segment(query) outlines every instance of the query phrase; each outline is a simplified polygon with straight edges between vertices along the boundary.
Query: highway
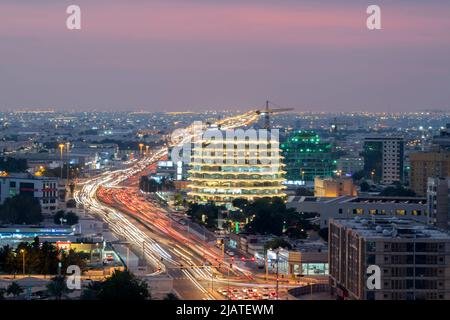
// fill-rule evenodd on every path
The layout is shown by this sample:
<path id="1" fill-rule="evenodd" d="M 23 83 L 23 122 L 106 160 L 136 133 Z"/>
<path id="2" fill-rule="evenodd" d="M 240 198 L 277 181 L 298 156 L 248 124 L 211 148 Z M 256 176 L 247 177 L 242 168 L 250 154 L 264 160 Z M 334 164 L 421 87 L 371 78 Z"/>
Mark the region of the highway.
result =
<path id="1" fill-rule="evenodd" d="M 151 203 L 137 202 L 135 198 L 124 198 L 128 194 L 123 192 L 124 188 L 116 189 L 122 183 L 137 191 L 136 182 L 139 175 L 160 159 L 167 156 L 168 148 L 164 147 L 141 159 L 129 162 L 129 168 L 107 172 L 86 181 L 82 184 L 80 189 L 75 192 L 74 197 L 77 203 L 83 205 L 85 209 L 101 218 L 118 237 L 131 243 L 136 248 L 141 248 L 146 260 L 153 268 L 150 276 L 168 272 L 174 279 L 174 289 L 184 299 L 213 299 L 217 297 L 209 287 L 215 281 L 222 282 L 231 281 L 229 276 L 226 280 L 221 276 L 223 271 L 218 270 L 218 275 L 212 265 L 217 265 L 222 258 L 220 251 L 207 244 L 197 243 L 198 239 L 185 236 L 181 230 L 170 223 L 167 216 L 161 208 L 156 209 Z M 242 115 L 222 120 L 219 123 L 222 129 L 230 129 L 246 126 L 259 119 L 255 112 L 249 112 Z M 188 127 L 182 134 L 173 134 L 171 139 L 177 143 L 183 143 L 191 140 L 194 136 L 185 133 L 195 131 Z M 225 272 L 244 277 L 251 273 L 242 268 L 237 267 Z M 116 194 L 107 190 L 122 190 Z"/>

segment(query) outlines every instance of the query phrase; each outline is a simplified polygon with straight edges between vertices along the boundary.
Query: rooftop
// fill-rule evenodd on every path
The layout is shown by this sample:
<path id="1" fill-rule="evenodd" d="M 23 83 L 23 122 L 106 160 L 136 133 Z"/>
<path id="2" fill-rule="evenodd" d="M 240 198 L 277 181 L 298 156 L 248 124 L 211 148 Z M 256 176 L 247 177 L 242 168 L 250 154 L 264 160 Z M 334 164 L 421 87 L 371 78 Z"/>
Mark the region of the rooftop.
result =
<path id="1" fill-rule="evenodd" d="M 429 225 L 418 222 L 414 220 L 404 219 L 400 219 L 393 217 L 386 217 L 367 219 L 365 219 L 358 217 L 351 219 L 333 219 L 333 223 L 340 225 L 346 228 L 351 229 L 356 232 L 361 236 L 368 240 L 373 239 L 414 239 L 423 238 L 445 240 L 450 241 L 450 234 Z"/>
<path id="2" fill-rule="evenodd" d="M 426 204 L 426 197 L 393 197 L 371 196 L 352 196 L 330 197 L 325 197 L 303 196 L 293 196 L 288 198 L 288 202 L 310 202 L 333 203 L 365 203 L 367 204 L 372 203 L 376 203 L 383 204 L 381 203 L 404 204 Z"/>

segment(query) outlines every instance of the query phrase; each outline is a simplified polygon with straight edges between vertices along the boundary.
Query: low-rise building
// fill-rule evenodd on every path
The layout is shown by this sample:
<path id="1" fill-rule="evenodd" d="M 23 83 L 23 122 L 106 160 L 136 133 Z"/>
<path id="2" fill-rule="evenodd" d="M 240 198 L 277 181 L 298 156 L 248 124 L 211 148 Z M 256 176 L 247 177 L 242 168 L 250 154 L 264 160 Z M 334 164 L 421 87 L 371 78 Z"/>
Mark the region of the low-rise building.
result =
<path id="1" fill-rule="evenodd" d="M 328 260 L 328 251 L 326 245 L 320 244 L 319 245 L 306 243 L 306 244 L 291 249 L 267 250 L 268 271 L 272 273 L 276 273 L 278 268 L 278 273 L 283 277 L 295 278 L 305 276 L 323 276 L 328 275 L 329 271 Z"/>
<path id="2" fill-rule="evenodd" d="M 0 177 L 0 203 L 3 204 L 6 199 L 21 194 L 27 194 L 39 200 L 43 214 L 49 214 L 54 213 L 59 210 L 58 183 L 58 179 L 50 177 L 37 177 L 27 173 L 12 173 Z"/>
<path id="3" fill-rule="evenodd" d="M 314 195 L 317 197 L 328 197 L 351 196 L 357 196 L 357 190 L 351 178 L 324 178 L 316 177 L 314 181 Z"/>
<path id="4" fill-rule="evenodd" d="M 425 197 L 392 197 L 370 196 L 345 196 L 332 198 L 320 197 L 296 196 L 292 196 L 288 198 L 287 207 L 291 208 L 295 208 L 297 212 L 311 213 L 315 213 L 319 216 L 321 229 L 327 227 L 330 219 L 335 218 L 351 218 L 356 216 L 369 218 L 375 216 L 393 216 L 401 218 L 409 218 L 426 223 L 428 218 L 427 211 L 427 202 Z"/>

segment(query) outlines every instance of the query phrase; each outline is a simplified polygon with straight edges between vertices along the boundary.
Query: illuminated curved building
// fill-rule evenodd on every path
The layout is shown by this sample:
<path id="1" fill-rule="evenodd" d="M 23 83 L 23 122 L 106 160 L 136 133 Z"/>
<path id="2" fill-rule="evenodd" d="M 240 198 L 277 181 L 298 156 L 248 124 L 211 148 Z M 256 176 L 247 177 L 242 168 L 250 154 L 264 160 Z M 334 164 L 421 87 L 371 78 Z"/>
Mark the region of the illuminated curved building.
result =
<path id="1" fill-rule="evenodd" d="M 230 203 L 237 198 L 243 198 L 249 200 L 267 197 L 286 197 L 282 190 L 286 188 L 281 184 L 284 180 L 279 145 L 278 137 L 274 138 L 269 133 L 269 137 L 254 137 L 236 138 L 232 140 L 217 138 L 205 138 L 205 135 L 194 145 L 189 179 L 192 183 L 187 187 L 191 190 L 188 194 L 189 200 L 200 203 L 211 202 L 222 204 Z M 216 134 L 225 132 L 216 129 Z"/>

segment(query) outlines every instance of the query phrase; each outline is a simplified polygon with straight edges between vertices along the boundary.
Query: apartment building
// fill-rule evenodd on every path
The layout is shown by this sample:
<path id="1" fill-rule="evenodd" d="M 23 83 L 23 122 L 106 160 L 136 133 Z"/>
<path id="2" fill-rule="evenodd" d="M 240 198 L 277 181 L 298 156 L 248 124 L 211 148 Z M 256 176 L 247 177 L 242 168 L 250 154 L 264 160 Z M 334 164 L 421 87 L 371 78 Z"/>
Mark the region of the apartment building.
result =
<path id="1" fill-rule="evenodd" d="M 434 225 L 439 228 L 446 230 L 449 228 L 449 224 L 450 200 L 450 177 L 444 178 L 428 178 L 427 189 L 427 199 L 429 216 L 428 221 L 429 223 Z"/>
<path id="2" fill-rule="evenodd" d="M 387 137 L 383 136 L 381 137 L 366 137 L 364 140 L 363 154 L 364 160 L 364 170 L 367 176 L 371 178 L 372 180 L 386 184 L 391 184 L 398 181 L 402 183 L 404 176 L 403 168 L 404 164 L 404 139 L 401 137 Z"/>
<path id="3" fill-rule="evenodd" d="M 450 176 L 450 151 L 439 149 L 441 150 L 422 152 L 416 152 L 410 153 L 410 187 L 418 195 L 425 196 L 427 193 L 427 182 L 429 177 L 434 178 L 445 177 Z"/>
<path id="4" fill-rule="evenodd" d="M 353 219 L 331 219 L 329 226 L 329 261 L 330 285 L 334 294 L 340 299 L 379 300 L 450 300 L 450 235 L 431 226 L 407 219 L 387 218 L 378 218 L 371 220 L 355 218 Z M 367 273 L 367 268 L 373 264 L 380 268 L 380 279 L 381 289 L 368 289 L 367 280 L 372 273 Z"/>

